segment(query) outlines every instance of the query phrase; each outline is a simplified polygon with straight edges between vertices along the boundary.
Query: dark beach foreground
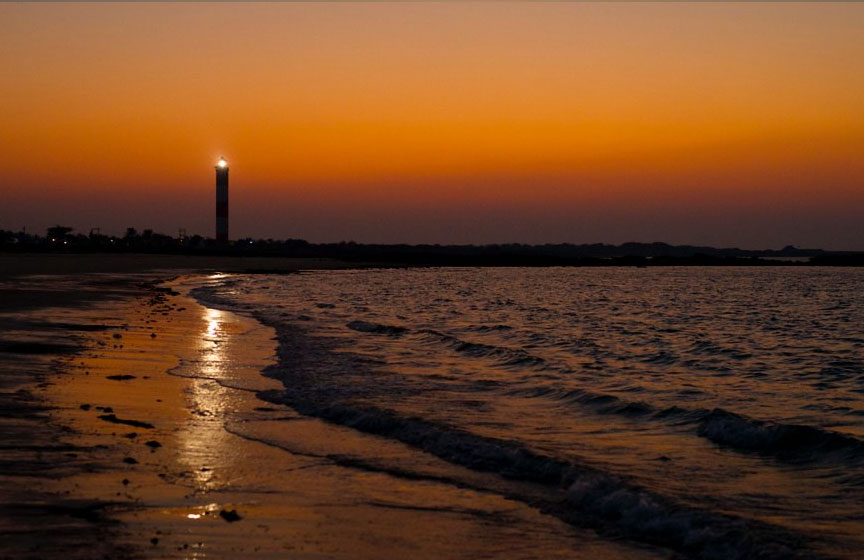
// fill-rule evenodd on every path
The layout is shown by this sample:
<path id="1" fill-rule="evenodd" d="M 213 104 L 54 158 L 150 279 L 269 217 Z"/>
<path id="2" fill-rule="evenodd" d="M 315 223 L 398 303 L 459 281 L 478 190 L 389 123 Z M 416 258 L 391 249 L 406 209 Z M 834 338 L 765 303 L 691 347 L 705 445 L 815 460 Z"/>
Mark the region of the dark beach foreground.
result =
<path id="1" fill-rule="evenodd" d="M 80 379 L 91 380 L 87 360 L 129 347 L 121 341 L 130 328 L 130 317 L 122 315 L 134 308 L 139 314 L 152 309 L 166 294 L 155 285 L 177 273 L 219 270 L 247 270 L 265 266 L 280 273 L 299 270 L 301 262 L 296 259 L 185 258 L 141 255 L 0 255 L 0 451 L 0 558 L 38 558 L 67 556 L 87 558 L 127 556 L 140 547 L 138 543 L 123 544 L 116 537 L 118 508 L 128 509 L 128 493 L 97 488 L 85 481 L 98 473 L 115 472 L 135 465 L 117 445 L 118 428 L 131 427 L 121 418 L 113 419 L 110 403 L 116 400 L 108 394 L 101 405 L 85 394 L 78 403 L 72 396 L 77 390 L 91 391 L 92 383 L 80 390 Z M 124 364 L 107 365 L 96 391 L 124 393 L 113 385 L 132 378 Z M 302 267 L 318 268 L 338 265 L 321 261 L 302 261 Z M 93 426 L 72 426 L 87 416 Z M 120 476 L 121 489 L 126 490 L 126 476 Z M 110 433 L 95 428 L 111 427 Z M 145 449 L 158 449 L 155 442 Z"/>
<path id="2" fill-rule="evenodd" d="M 60 290 L 51 283 L 31 283 L 21 279 L 10 281 L 7 277 L 0 288 L 0 365 L 0 439 L 3 443 L 0 457 L 0 532 L 3 536 L 2 558 L 14 558 L 70 555 L 74 557 L 103 557 L 125 552 L 122 547 L 111 545 L 110 535 L 113 525 L 104 514 L 108 503 L 90 496 L 73 495 L 74 477 L 80 473 L 95 468 L 102 451 L 75 443 L 68 426 L 52 421 L 58 405 L 45 396 L 49 386 L 72 368 L 77 355 L 86 351 L 85 338 L 110 327 L 93 322 L 66 322 L 52 319 L 52 310 L 61 309 L 73 313 L 93 301 L 130 297 L 140 291 L 129 282 L 113 282 L 107 285 L 90 284 L 89 289 Z M 48 490 L 54 481 L 70 480 L 69 489 Z"/>
<path id="3" fill-rule="evenodd" d="M 458 478 L 477 481 L 475 485 L 453 484 L 449 477 L 457 468 L 429 455 L 426 475 L 418 476 L 396 469 L 382 470 L 348 460 L 357 448 L 398 460 L 407 451 L 403 446 L 299 414 L 290 407 L 257 399 L 258 392 L 280 390 L 281 384 L 260 374 L 275 358 L 274 331 L 252 319 L 199 304 L 185 294 L 224 268 L 226 263 L 132 259 L 65 256 L 21 259 L 12 267 L 7 259 L 0 281 L 0 363 L 0 437 L 4 443 L 0 455 L 0 532 L 3 558 L 239 558 L 573 558 L 665 558 L 670 554 L 646 546 L 598 537 L 593 531 L 578 529 L 523 502 L 485 491 L 482 475 L 467 471 Z M 281 270 L 340 266 L 333 262 L 284 261 Z M 234 270 L 256 269 L 259 264 L 233 261 Z"/>

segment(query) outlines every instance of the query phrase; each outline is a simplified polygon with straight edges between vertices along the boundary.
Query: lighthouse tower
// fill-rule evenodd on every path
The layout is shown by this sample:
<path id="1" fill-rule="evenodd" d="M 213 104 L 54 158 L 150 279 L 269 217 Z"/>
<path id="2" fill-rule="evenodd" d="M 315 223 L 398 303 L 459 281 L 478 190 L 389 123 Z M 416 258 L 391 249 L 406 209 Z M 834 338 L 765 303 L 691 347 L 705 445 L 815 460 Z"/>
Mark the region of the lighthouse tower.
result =
<path id="1" fill-rule="evenodd" d="M 227 246 L 229 237 L 229 169 L 227 161 L 221 156 L 215 168 L 216 172 L 216 239 L 218 244 Z"/>

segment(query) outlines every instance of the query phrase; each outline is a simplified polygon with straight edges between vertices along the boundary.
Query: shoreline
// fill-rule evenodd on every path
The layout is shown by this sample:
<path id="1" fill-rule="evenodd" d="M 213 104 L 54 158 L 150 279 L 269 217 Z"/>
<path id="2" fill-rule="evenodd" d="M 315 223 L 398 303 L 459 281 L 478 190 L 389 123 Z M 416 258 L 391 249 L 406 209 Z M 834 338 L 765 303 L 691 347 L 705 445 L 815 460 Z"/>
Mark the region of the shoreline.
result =
<path id="1" fill-rule="evenodd" d="M 118 311 L 130 320 L 122 332 L 106 333 L 97 343 L 98 352 L 84 356 L 75 365 L 78 376 L 54 387 L 51 397 L 68 401 L 54 419 L 76 431 L 79 439 L 95 447 L 102 445 L 111 448 L 105 463 L 99 470 L 79 474 L 74 481 L 87 494 L 115 502 L 109 509 L 110 518 L 121 523 L 114 540 L 123 548 L 135 549 L 143 557 L 171 557 L 177 552 L 212 555 L 226 533 L 234 535 L 233 550 L 245 545 L 239 535 L 249 533 L 250 525 L 239 522 L 234 529 L 232 513 L 244 518 L 244 507 L 231 501 L 215 503 L 208 494 L 231 469 L 223 460 L 238 449 L 235 441 L 232 446 L 221 445 L 223 404 L 230 401 L 233 407 L 250 408 L 258 404 L 250 388 L 234 390 L 220 385 L 215 371 L 196 376 L 183 371 L 201 359 L 197 354 L 211 344 L 195 335 L 213 329 L 204 310 L 172 290 L 169 281 Z M 219 317 L 244 338 L 248 363 L 234 370 L 236 375 L 251 377 L 266 363 L 266 333 L 253 334 L 258 326 L 238 317 Z M 258 539 L 250 539 L 250 548 L 258 545 Z"/>
<path id="2" fill-rule="evenodd" d="M 473 558 L 485 556 L 567 558 L 582 554 L 595 559 L 663 558 L 667 555 L 639 545 L 613 542 L 568 525 L 524 503 L 434 479 L 407 479 L 396 473 L 377 472 L 343 459 L 355 449 L 377 449 L 392 455 L 406 452 L 399 443 L 383 443 L 373 436 L 302 415 L 288 407 L 257 399 L 258 390 L 281 390 L 282 384 L 260 373 L 275 357 L 274 331 L 251 318 L 202 305 L 183 294 L 194 279 L 182 278 L 144 290 L 140 276 L 120 275 L 130 292 L 79 305 L 18 311 L 19 321 L 44 334 L 45 321 L 80 327 L 81 352 L 71 355 L 51 376 L 39 395 L 52 410 L 37 421 L 61 432 L 69 446 L 56 452 L 76 454 L 75 462 L 50 478 L 26 484 L 31 496 L 52 508 L 67 502 L 78 505 L 78 510 L 63 509 L 54 519 L 43 512 L 25 520 L 31 532 L 16 532 L 14 548 L 3 552 L 15 558 L 98 557 L 184 558 L 193 555 L 221 558 L 253 555 L 257 558 L 379 558 L 383 556 L 426 558 Z M 54 530 L 71 520 L 73 528 L 65 538 Z M 514 541 L 517 526 L 535 528 Z M 94 275 L 104 281 L 119 275 Z"/>
<path id="3" fill-rule="evenodd" d="M 205 308 L 171 289 L 173 278 L 147 274 L 148 285 L 141 285 L 140 278 L 112 278 L 124 285 L 110 295 L 59 290 L 41 306 L 18 306 L 5 315 L 17 316 L 3 332 L 0 359 L 7 366 L 22 357 L 22 368 L 32 372 L 34 355 L 42 365 L 36 377 L 26 374 L 12 380 L 6 367 L 3 386 L 16 391 L 4 393 L 1 431 L 5 437 L 0 492 L 3 497 L 0 521 L 5 543 L 0 558 L 185 557 L 186 553 L 230 558 L 238 551 L 260 551 L 266 538 L 249 538 L 248 532 L 262 532 L 260 524 L 236 523 L 248 515 L 247 495 L 218 505 L 210 495 L 242 468 L 247 444 L 223 431 L 224 413 L 237 410 L 252 411 L 264 403 L 253 396 L 257 390 L 277 388 L 277 384 L 259 375 L 272 349 L 267 329 L 246 318 Z M 213 340 L 224 327 L 238 343 L 240 363 L 228 364 L 201 365 L 200 351 L 218 350 L 223 341 Z M 49 325 L 74 332 L 57 343 L 57 333 Z M 231 374 L 236 380 L 219 379 L 221 373 Z"/>

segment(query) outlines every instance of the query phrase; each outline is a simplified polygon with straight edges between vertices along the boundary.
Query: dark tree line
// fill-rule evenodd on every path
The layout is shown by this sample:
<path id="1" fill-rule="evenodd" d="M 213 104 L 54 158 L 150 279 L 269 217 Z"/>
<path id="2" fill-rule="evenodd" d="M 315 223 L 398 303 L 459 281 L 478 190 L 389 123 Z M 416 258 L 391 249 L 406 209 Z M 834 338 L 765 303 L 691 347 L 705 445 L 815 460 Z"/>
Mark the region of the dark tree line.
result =
<path id="1" fill-rule="evenodd" d="M 386 263 L 432 266 L 560 266 L 628 265 L 633 266 L 690 264 L 701 265 L 747 265 L 782 264 L 765 258 L 809 258 L 813 264 L 860 264 L 864 258 L 862 253 L 825 251 L 820 249 L 800 249 L 790 246 L 777 250 L 752 250 L 658 243 L 590 244 L 554 244 L 532 245 L 521 244 L 455 245 L 362 244 L 351 241 L 334 243 L 310 243 L 301 239 L 238 239 L 225 246 L 199 235 L 173 237 L 147 229 L 139 232 L 134 228 L 128 228 L 123 236 L 105 235 L 95 228 L 85 235 L 70 227 L 58 225 L 47 229 L 44 236 L 29 233 L 0 230 L 0 250 L 8 252 L 106 252 L 184 254 L 220 254 L 242 256 L 270 256 L 312 258 L 329 258 L 352 262 Z"/>

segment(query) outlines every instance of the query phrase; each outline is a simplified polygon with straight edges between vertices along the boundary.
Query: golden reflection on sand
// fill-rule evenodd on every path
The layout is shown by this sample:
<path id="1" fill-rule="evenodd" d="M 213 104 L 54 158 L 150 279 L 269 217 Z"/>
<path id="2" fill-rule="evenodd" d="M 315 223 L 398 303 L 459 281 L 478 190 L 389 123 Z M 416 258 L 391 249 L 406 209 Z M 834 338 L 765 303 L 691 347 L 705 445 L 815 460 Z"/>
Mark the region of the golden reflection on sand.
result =
<path id="1" fill-rule="evenodd" d="M 228 348 L 232 342 L 233 330 L 224 326 L 230 314 L 215 309 L 201 308 L 200 320 L 195 323 L 198 330 L 197 358 L 185 358 L 176 372 L 193 379 L 186 390 L 187 406 L 193 418 L 181 426 L 178 435 L 180 463 L 186 467 L 195 483 L 195 492 L 205 492 L 219 487 L 219 472 L 231 471 L 235 458 L 231 435 L 223 429 L 231 398 L 230 392 L 218 382 L 227 380 L 230 375 L 231 366 L 228 362 Z"/>
<path id="2" fill-rule="evenodd" d="M 205 313 L 207 324 L 207 336 L 211 339 L 215 337 L 219 331 L 222 312 L 216 309 L 206 309 Z"/>

